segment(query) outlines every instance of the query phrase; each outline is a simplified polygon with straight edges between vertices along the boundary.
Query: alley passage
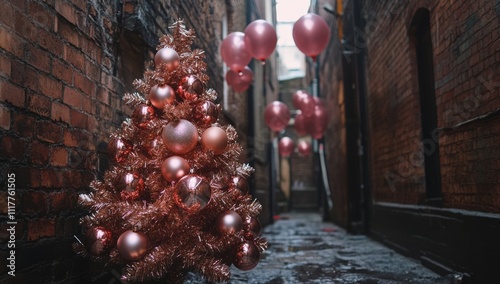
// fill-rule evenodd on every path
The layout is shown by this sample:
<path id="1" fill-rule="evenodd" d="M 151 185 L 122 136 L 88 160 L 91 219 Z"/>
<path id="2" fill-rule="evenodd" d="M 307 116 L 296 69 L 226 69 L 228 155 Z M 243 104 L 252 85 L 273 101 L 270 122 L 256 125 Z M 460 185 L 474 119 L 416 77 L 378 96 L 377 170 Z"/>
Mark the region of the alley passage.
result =
<path id="1" fill-rule="evenodd" d="M 311 213 L 292 213 L 284 215 L 272 225 L 268 226 L 264 229 L 264 235 L 268 240 L 270 245 L 268 250 L 264 253 L 258 266 L 251 271 L 243 272 L 233 267 L 231 283 L 271 283 L 275 284 L 286 283 L 395 283 L 450 283 L 449 281 L 432 272 L 416 262 L 398 254 L 392 250 L 363 236 L 347 234 L 344 230 L 330 223 L 322 222 L 319 214 Z M 194 277 L 186 283 L 198 283 Z"/>

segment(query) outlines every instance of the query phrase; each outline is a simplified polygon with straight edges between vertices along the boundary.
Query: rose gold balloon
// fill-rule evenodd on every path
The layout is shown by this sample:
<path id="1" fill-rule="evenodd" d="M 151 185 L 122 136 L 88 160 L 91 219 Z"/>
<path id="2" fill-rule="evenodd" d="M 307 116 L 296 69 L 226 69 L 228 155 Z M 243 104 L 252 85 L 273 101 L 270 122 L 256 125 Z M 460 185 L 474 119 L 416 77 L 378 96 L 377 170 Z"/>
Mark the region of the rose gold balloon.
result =
<path id="1" fill-rule="evenodd" d="M 86 234 L 86 238 L 90 246 L 90 250 L 91 254 L 97 256 L 101 255 L 111 247 L 112 235 L 110 231 L 102 227 L 93 227 L 88 230 Z"/>
<path id="2" fill-rule="evenodd" d="M 136 261 L 142 258 L 146 254 L 147 250 L 147 239 L 145 235 L 139 232 L 135 232 L 128 230 L 121 234 L 117 242 L 117 248 L 121 256 L 125 259 L 131 261 Z"/>
<path id="3" fill-rule="evenodd" d="M 251 242 L 245 242 L 240 244 L 236 247 L 235 256 L 233 263 L 237 268 L 241 270 L 246 271 L 253 269 L 258 263 L 260 259 L 260 253 L 258 248 Z"/>
<path id="4" fill-rule="evenodd" d="M 240 191 L 242 195 L 246 195 L 248 193 L 249 189 L 248 183 L 246 179 L 242 177 L 238 176 L 234 176 L 232 179 L 232 183 L 233 183 L 235 188 L 236 188 Z"/>
<path id="5" fill-rule="evenodd" d="M 295 132 L 296 132 L 298 136 L 303 136 L 307 134 L 308 132 L 308 127 L 310 124 L 310 120 L 312 119 L 304 117 L 301 113 L 295 116 L 294 126 Z"/>
<path id="6" fill-rule="evenodd" d="M 215 155 L 219 155 L 219 154 L 223 153 L 227 146 L 228 141 L 227 134 L 222 128 L 218 127 L 208 127 L 203 133 L 201 139 L 202 144 L 205 148 L 213 151 Z"/>
<path id="7" fill-rule="evenodd" d="M 239 79 L 239 73 L 234 71 L 230 69 L 226 72 L 225 78 L 228 85 L 233 86 Z"/>
<path id="8" fill-rule="evenodd" d="M 179 62 L 180 58 L 177 52 L 170 48 L 166 47 L 157 51 L 154 58 L 155 66 L 160 67 L 162 64 L 168 71 L 172 71 L 179 66 Z"/>
<path id="9" fill-rule="evenodd" d="M 195 148 L 197 144 L 198 140 L 198 132 L 196 126 L 187 120 L 182 119 L 176 122 L 171 122 L 166 125 L 163 129 L 162 136 L 163 141 L 166 148 L 176 154 L 184 154 L 189 152 Z"/>
<path id="10" fill-rule="evenodd" d="M 125 161 L 132 150 L 132 144 L 126 140 L 120 137 L 116 137 L 118 138 L 112 138 L 109 142 L 108 147 L 108 151 L 112 159 L 117 162 L 120 163 Z"/>
<path id="11" fill-rule="evenodd" d="M 315 105 L 315 110 L 312 119 L 312 127 L 309 128 L 309 132 L 314 139 L 319 139 L 324 136 L 324 131 L 326 130 L 328 122 L 328 117 L 327 112 L 325 108 L 319 105 L 317 105 L 316 107 Z"/>
<path id="12" fill-rule="evenodd" d="M 197 110 L 195 116 L 201 126 L 206 127 L 214 123 L 218 120 L 219 114 L 219 108 L 217 105 L 210 101 L 205 101 L 203 102 L 197 106 Z"/>
<path id="13" fill-rule="evenodd" d="M 301 154 L 303 156 L 308 156 L 311 154 L 312 148 L 311 144 L 308 142 L 304 140 L 300 140 L 302 141 L 299 141 L 297 147 L 299 154 Z"/>
<path id="14" fill-rule="evenodd" d="M 276 32 L 273 26 L 265 20 L 260 19 L 252 22 L 246 27 L 244 31 L 245 37 L 245 42 L 248 52 L 255 58 L 259 60 L 263 61 L 271 55 L 274 50 L 276 46 L 277 41 L 277 37 Z"/>
<path id="15" fill-rule="evenodd" d="M 330 29 L 327 23 L 318 15 L 312 13 L 308 13 L 300 18 L 296 21 L 293 27 L 293 32 L 292 32 L 294 41 L 299 50 L 306 55 L 312 57 L 314 61 L 316 58 L 325 48 L 328 45 L 330 37 Z"/>
<path id="16" fill-rule="evenodd" d="M 186 100 L 193 100 L 197 98 L 203 94 L 204 88 L 203 83 L 196 76 L 192 75 L 188 75 L 181 80 L 178 87 L 177 92 L 181 99 Z"/>
<path id="17" fill-rule="evenodd" d="M 177 156 L 171 156 L 165 160 L 162 164 L 162 170 L 161 168 L 162 175 L 166 180 L 170 182 L 179 180 L 179 179 L 188 174 L 190 170 L 190 166 L 188 162 L 184 158 Z"/>
<path id="18" fill-rule="evenodd" d="M 250 85 L 253 81 L 253 73 L 251 69 L 247 66 L 245 66 L 245 68 L 239 73 L 229 70 L 226 74 L 226 80 L 228 80 L 229 78 L 228 84 L 232 87 L 235 92 L 242 92 L 247 90 Z M 229 81 L 233 82 L 230 85 Z"/>
<path id="19" fill-rule="evenodd" d="M 279 152 L 282 157 L 288 157 L 293 153 L 294 147 L 294 141 L 289 137 L 284 137 L 279 140 L 278 147 Z"/>
<path id="20" fill-rule="evenodd" d="M 244 33 L 240 32 L 233 32 L 224 38 L 221 44 L 221 49 L 220 47 L 221 55 L 223 60 L 227 65 L 230 69 L 238 73 L 242 71 L 246 65 L 248 65 L 252 58 L 247 49 L 245 42 L 245 37 Z"/>
<path id="21" fill-rule="evenodd" d="M 316 104 L 314 99 L 311 95 L 304 91 L 300 90 L 296 92 L 295 92 L 292 99 L 293 105 L 297 108 L 301 110 L 302 114 L 306 117 L 310 117 L 313 115 L 315 106 Z"/>
<path id="22" fill-rule="evenodd" d="M 127 200 L 135 200 L 139 198 L 143 194 L 145 187 L 144 181 L 139 174 L 131 172 L 127 172 L 118 177 L 118 179 L 116 182 L 116 188 L 120 193 L 121 198 Z"/>
<path id="23" fill-rule="evenodd" d="M 216 222 L 216 228 L 218 233 L 222 235 L 229 235 L 234 234 L 242 229 L 243 221 L 239 214 L 233 211 L 225 211 L 225 212 L 221 214 L 218 218 Z"/>
<path id="24" fill-rule="evenodd" d="M 160 86 L 156 85 L 151 88 L 149 95 L 149 99 L 154 107 L 158 108 L 159 109 L 163 109 L 165 105 L 170 104 L 172 104 L 175 100 L 175 91 L 168 85 L 162 85 Z"/>
<path id="25" fill-rule="evenodd" d="M 266 106 L 264 114 L 265 121 L 268 127 L 273 131 L 278 132 L 286 128 L 288 124 L 290 117 L 290 112 L 287 106 L 283 103 L 278 101 L 274 101 Z"/>
<path id="26" fill-rule="evenodd" d="M 152 107 L 142 104 L 138 106 L 134 109 L 134 110 L 131 117 L 132 118 L 132 122 L 138 127 L 144 129 L 146 129 L 149 123 L 154 117 L 154 110 Z"/>
<path id="27" fill-rule="evenodd" d="M 198 210 L 204 209 L 209 201 L 211 196 L 211 189 L 209 183 L 202 177 L 198 175 L 190 174 L 180 179 L 175 186 L 174 191 L 174 196 L 176 204 L 180 207 L 186 209 L 190 209 L 195 206 L 199 206 Z"/>

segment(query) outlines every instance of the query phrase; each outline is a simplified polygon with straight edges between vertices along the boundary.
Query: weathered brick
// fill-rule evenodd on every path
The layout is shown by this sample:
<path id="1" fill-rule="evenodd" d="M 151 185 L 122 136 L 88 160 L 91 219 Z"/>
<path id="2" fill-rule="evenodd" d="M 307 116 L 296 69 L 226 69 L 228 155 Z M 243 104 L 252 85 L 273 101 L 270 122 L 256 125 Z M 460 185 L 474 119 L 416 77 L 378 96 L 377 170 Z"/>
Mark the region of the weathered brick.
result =
<path id="1" fill-rule="evenodd" d="M 68 84 L 68 85 L 72 85 L 73 81 L 73 73 L 74 73 L 70 66 L 63 62 L 59 60 L 54 59 L 53 62 L 52 71 L 52 75 Z"/>
<path id="2" fill-rule="evenodd" d="M 44 215 L 47 211 L 48 205 L 48 197 L 46 193 L 38 191 L 25 191 L 22 195 L 22 200 L 21 204 L 23 213 L 28 214 Z"/>
<path id="3" fill-rule="evenodd" d="M 63 101 L 64 103 L 77 109 L 81 109 L 82 103 L 82 96 L 81 92 L 70 87 L 66 86 L 64 88 L 64 92 Z"/>
<path id="4" fill-rule="evenodd" d="M 49 52 L 54 55 L 58 57 L 60 57 L 64 56 L 64 51 L 63 49 L 65 45 L 64 44 L 58 37 L 50 33 L 43 29 L 39 29 L 37 38 L 38 40 L 38 44 L 44 48 Z"/>
<path id="5" fill-rule="evenodd" d="M 5 54 L 0 54 L 0 76 L 8 78 L 9 76 L 10 78 L 11 66 L 11 60 L 7 58 Z"/>
<path id="6" fill-rule="evenodd" d="M 51 199 L 51 211 L 55 212 L 59 212 L 72 209 L 76 205 L 77 197 L 75 193 L 69 192 L 56 192 L 58 193 L 53 193 L 50 195 Z"/>
<path id="7" fill-rule="evenodd" d="M 95 84 L 86 77 L 82 75 L 79 73 L 75 73 L 74 83 L 76 87 L 80 89 L 82 92 L 91 97 L 95 97 Z"/>
<path id="8" fill-rule="evenodd" d="M 6 29 L 4 26 L 0 26 L 0 48 L 1 48 L 9 52 L 19 58 L 23 56 L 24 51 L 24 47 L 26 43 L 26 41 L 16 34 L 8 31 Z"/>
<path id="9" fill-rule="evenodd" d="M 31 146 L 31 156 L 30 154 L 31 159 L 31 163 L 37 165 L 44 165 L 48 164 L 49 158 L 49 147 L 45 144 L 34 141 Z"/>
<path id="10" fill-rule="evenodd" d="M 70 110 L 70 114 L 71 120 L 70 118 L 71 126 L 73 126 L 74 127 L 86 129 L 87 127 L 87 119 L 88 115 L 79 111 L 72 109 Z"/>
<path id="11" fill-rule="evenodd" d="M 84 70 L 84 63 L 85 59 L 84 58 L 84 54 L 80 51 L 74 48 L 64 44 L 63 49 L 63 56 L 64 60 L 79 70 L 82 71 Z"/>
<path id="12" fill-rule="evenodd" d="M 75 25 L 77 24 L 77 14 L 73 6 L 65 2 L 60 1 L 56 1 L 55 6 L 56 11 L 67 20 L 71 23 Z"/>
<path id="13" fill-rule="evenodd" d="M 33 137 L 35 130 L 35 126 L 36 122 L 34 118 L 25 114 L 21 113 L 15 113 L 13 119 L 13 131 L 18 135 L 22 137 L 26 137 L 28 138 Z"/>
<path id="14" fill-rule="evenodd" d="M 33 241 L 48 237 L 54 237 L 55 235 L 55 220 L 46 218 L 40 218 L 38 219 L 33 219 L 29 221 L 28 220 L 27 231 L 27 240 L 29 241 Z"/>
<path id="15" fill-rule="evenodd" d="M 53 166 L 66 166 L 68 163 L 68 152 L 65 148 L 61 147 L 56 147 L 51 150 L 50 159 L 50 164 Z"/>
<path id="16" fill-rule="evenodd" d="M 43 51 L 36 46 L 32 45 L 26 45 L 25 49 L 24 58 L 23 58 L 27 63 L 32 65 L 38 69 L 43 71 L 47 73 L 50 73 L 51 64 L 50 61 L 51 61 L 49 56 Z"/>
<path id="17" fill-rule="evenodd" d="M 62 140 L 62 127 L 58 125 L 52 123 L 51 121 L 44 120 L 42 121 L 38 121 L 36 124 L 36 137 L 41 140 L 44 141 L 51 143 L 60 143 Z"/>
<path id="18" fill-rule="evenodd" d="M 10 110 L 7 108 L 0 105 L 0 127 L 5 130 L 10 130 L 11 120 Z"/>
<path id="19" fill-rule="evenodd" d="M 51 111 L 51 100 L 45 96 L 41 95 L 33 94 L 29 94 L 28 97 L 28 109 L 35 113 L 36 113 L 42 116 L 50 117 Z"/>
<path id="20" fill-rule="evenodd" d="M 50 188 L 59 188 L 64 186 L 63 171 L 62 173 L 59 169 L 49 168 L 47 169 L 42 169 L 40 172 L 40 185 L 41 187 Z"/>
<path id="21" fill-rule="evenodd" d="M 64 104 L 62 104 L 58 102 L 53 102 L 52 104 L 51 115 L 51 119 L 58 121 L 64 122 L 69 124 L 70 122 L 70 111 L 69 107 Z"/>
<path id="22" fill-rule="evenodd" d="M 49 30 L 53 30 L 55 21 L 53 12 L 42 4 L 35 1 L 29 1 L 28 6 L 28 13 L 31 19 L 43 26 Z"/>
<path id="23" fill-rule="evenodd" d="M 1 147 L 0 152 L 2 156 L 10 159 L 18 160 L 18 161 L 22 160 L 25 152 L 26 143 L 22 140 L 14 137 L 6 135 L 1 138 Z"/>
<path id="24" fill-rule="evenodd" d="M 25 97 L 25 91 L 19 87 L 5 81 L 0 81 L 0 98 L 1 100 L 12 104 L 15 106 L 19 107 L 23 107 L 25 103 L 26 98 Z"/>
<path id="25" fill-rule="evenodd" d="M 64 21 L 60 21 L 59 20 L 57 28 L 58 27 L 57 33 L 58 32 L 60 36 L 73 45 L 77 47 L 77 48 L 81 46 L 80 41 L 84 39 L 78 34 L 77 29 L 73 26 L 69 24 Z"/>
<path id="26" fill-rule="evenodd" d="M 34 40 L 36 38 L 36 34 L 37 28 L 31 23 L 30 19 L 20 13 L 16 11 L 14 14 L 14 28 L 16 32 L 17 32 L 23 37 L 30 40 Z"/>

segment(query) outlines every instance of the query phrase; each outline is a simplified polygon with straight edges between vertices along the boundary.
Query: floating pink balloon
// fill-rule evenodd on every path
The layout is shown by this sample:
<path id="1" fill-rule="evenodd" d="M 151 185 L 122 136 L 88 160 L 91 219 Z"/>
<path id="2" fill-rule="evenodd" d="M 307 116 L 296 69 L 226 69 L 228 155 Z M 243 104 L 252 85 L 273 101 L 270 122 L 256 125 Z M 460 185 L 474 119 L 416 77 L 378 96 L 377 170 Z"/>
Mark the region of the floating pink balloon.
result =
<path id="1" fill-rule="evenodd" d="M 314 114 L 312 118 L 312 124 L 310 128 L 309 129 L 309 133 L 314 139 L 318 139 L 322 138 L 326 129 L 328 122 L 328 117 L 327 113 L 326 108 L 318 104 L 315 108 Z"/>
<path id="2" fill-rule="evenodd" d="M 307 134 L 308 132 L 308 125 L 311 123 L 309 123 L 307 118 L 302 114 L 298 114 L 295 116 L 294 127 L 295 131 L 298 136 L 303 136 Z"/>
<path id="3" fill-rule="evenodd" d="M 265 62 L 265 59 L 269 57 L 275 49 L 277 41 L 277 37 L 276 32 L 274 28 L 271 24 L 264 20 L 259 19 L 252 22 L 246 27 L 244 31 L 245 37 L 245 42 L 248 52 L 255 58 L 264 62 Z"/>
<path id="4" fill-rule="evenodd" d="M 295 107 L 301 110 L 303 115 L 306 117 L 310 117 L 312 116 L 314 112 L 314 108 L 316 104 L 314 99 L 311 95 L 306 92 L 302 90 L 297 90 L 294 94 L 292 98 L 292 102 Z"/>
<path id="5" fill-rule="evenodd" d="M 264 113 L 265 122 L 270 129 L 276 132 L 278 132 L 286 128 L 288 124 L 290 117 L 290 112 L 288 107 L 283 103 L 278 101 L 274 101 L 266 106 Z"/>
<path id="6" fill-rule="evenodd" d="M 326 22 L 321 17 L 317 15 L 312 13 L 308 13 L 300 18 L 296 21 L 293 27 L 293 38 L 295 43 L 299 50 L 306 55 L 312 57 L 314 61 L 316 58 L 325 48 L 328 45 L 330 37 L 330 29 Z"/>
<path id="7" fill-rule="evenodd" d="M 234 91 L 238 92 L 242 92 L 246 90 L 250 85 L 253 81 L 253 72 L 248 66 L 244 66 L 246 67 L 239 73 L 236 72 L 232 70 L 228 70 L 226 74 L 226 80 L 228 84 L 232 87 Z"/>
<path id="8" fill-rule="evenodd" d="M 247 49 L 245 42 L 245 34 L 241 32 L 232 32 L 223 40 L 220 48 L 221 54 L 223 60 L 227 65 L 230 69 L 238 73 L 242 71 L 246 65 L 248 65 L 252 58 L 250 54 Z"/>
<path id="9" fill-rule="evenodd" d="M 289 137 L 284 137 L 280 139 L 278 145 L 279 154 L 283 157 L 288 157 L 293 153 L 294 147 L 294 141 Z"/>
<path id="10" fill-rule="evenodd" d="M 309 142 L 305 140 L 300 140 L 297 145 L 297 149 L 300 155 L 304 156 L 308 156 L 310 155 L 312 151 L 312 147 L 310 143 Z"/>

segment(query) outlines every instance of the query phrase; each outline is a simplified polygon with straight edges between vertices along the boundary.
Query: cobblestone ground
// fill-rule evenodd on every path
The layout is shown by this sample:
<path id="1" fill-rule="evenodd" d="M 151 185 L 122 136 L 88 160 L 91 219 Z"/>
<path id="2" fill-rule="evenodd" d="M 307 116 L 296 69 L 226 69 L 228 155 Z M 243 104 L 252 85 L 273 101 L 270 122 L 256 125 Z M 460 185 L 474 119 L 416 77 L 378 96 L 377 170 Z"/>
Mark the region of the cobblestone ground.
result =
<path id="1" fill-rule="evenodd" d="M 342 229 L 330 223 L 322 222 L 319 214 L 309 213 L 293 213 L 284 215 L 272 225 L 265 227 L 263 235 L 269 240 L 269 249 L 261 255 L 261 261 L 257 267 L 247 272 L 240 271 L 233 266 L 231 283 L 257 283 L 261 284 L 302 283 L 407 283 L 453 283 L 427 269 L 418 263 L 391 250 L 365 236 L 349 235 Z M 185 283 L 202 283 L 194 275 Z"/>

